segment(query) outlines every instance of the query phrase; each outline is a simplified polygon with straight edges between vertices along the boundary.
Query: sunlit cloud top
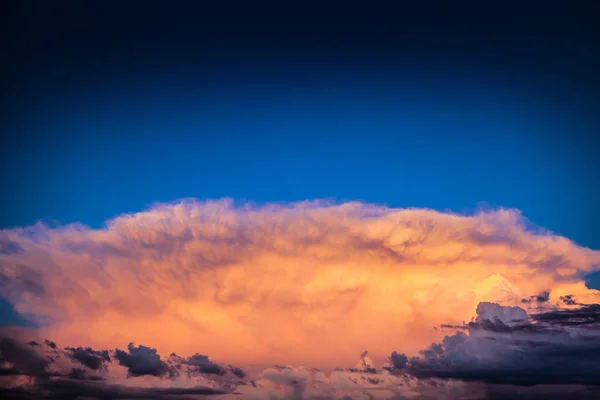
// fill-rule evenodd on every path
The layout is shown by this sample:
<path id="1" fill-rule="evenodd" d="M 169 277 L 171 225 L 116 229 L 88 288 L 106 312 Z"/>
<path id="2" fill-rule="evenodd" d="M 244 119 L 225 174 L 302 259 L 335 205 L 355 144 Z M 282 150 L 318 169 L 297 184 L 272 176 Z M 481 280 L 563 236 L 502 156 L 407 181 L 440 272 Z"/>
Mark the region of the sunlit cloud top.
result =
<path id="1" fill-rule="evenodd" d="M 395 209 L 360 202 L 338 204 L 322 201 L 259 206 L 226 200 L 202 202 L 188 200 L 171 204 L 158 204 L 145 212 L 120 216 L 107 222 L 104 229 L 92 229 L 76 224 L 55 228 L 39 225 L 2 231 L 2 253 L 0 257 L 0 294 L 40 325 L 38 331 L 66 345 L 105 348 L 125 347 L 129 342 L 143 343 L 160 351 L 191 356 L 199 349 L 226 363 L 289 363 L 320 367 L 356 364 L 356 357 L 367 348 L 374 360 L 381 360 L 400 344 L 404 353 L 413 354 L 441 337 L 436 325 L 459 324 L 472 317 L 479 301 L 493 301 L 522 306 L 522 300 L 547 292 L 551 303 L 566 295 L 576 296 L 579 302 L 599 302 L 599 291 L 587 289 L 581 277 L 600 263 L 600 252 L 580 247 L 568 239 L 539 229 L 527 230 L 531 224 L 516 210 L 489 210 L 466 216 L 421 209 Z"/>

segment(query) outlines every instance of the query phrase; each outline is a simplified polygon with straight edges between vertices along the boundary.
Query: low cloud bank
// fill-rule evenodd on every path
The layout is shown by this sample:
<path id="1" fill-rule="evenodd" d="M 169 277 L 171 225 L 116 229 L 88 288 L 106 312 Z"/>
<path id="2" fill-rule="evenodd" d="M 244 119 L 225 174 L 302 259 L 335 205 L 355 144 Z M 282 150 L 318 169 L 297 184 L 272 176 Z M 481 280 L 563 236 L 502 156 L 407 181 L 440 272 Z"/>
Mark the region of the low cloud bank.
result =
<path id="1" fill-rule="evenodd" d="M 300 366 L 240 367 L 217 363 L 201 353 L 185 358 L 172 353 L 162 358 L 156 349 L 131 343 L 127 349 L 96 350 L 88 347 L 61 347 L 52 341 L 24 341 L 4 332 L 0 339 L 0 386 L 5 394 L 17 398 L 37 398 L 58 399 L 88 396 L 95 398 L 147 398 L 158 399 L 218 396 L 229 399 L 256 399 L 267 398 L 290 399 L 452 399 L 457 398 L 488 399 L 561 399 L 574 398 L 591 399 L 600 394 L 600 311 L 597 304 L 579 304 L 566 309 L 549 308 L 529 314 L 522 308 L 483 302 L 477 306 L 477 315 L 467 324 L 451 327 L 459 330 L 455 334 L 445 336 L 441 343 L 433 343 L 411 358 L 395 350 L 379 369 L 364 351 L 354 367 L 325 370 Z"/>
<path id="2" fill-rule="evenodd" d="M 488 384 L 533 385 L 549 384 L 588 385 L 600 385 L 600 309 L 598 304 L 580 305 L 576 308 L 548 310 L 529 315 L 522 308 L 502 306 L 492 303 L 480 303 L 477 309 L 477 318 L 461 327 L 465 332 L 460 331 L 453 335 L 444 337 L 442 343 L 435 343 L 409 360 L 404 354 L 391 353 L 389 370 L 396 373 L 406 373 L 419 378 L 436 378 L 483 382 Z"/>

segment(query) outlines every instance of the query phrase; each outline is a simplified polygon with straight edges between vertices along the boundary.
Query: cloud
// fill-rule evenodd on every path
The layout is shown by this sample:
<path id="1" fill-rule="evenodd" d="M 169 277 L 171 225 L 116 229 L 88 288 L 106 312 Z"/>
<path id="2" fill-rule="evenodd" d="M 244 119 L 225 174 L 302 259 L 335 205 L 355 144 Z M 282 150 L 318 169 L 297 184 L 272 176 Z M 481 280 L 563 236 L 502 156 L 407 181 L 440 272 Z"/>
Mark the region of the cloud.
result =
<path id="1" fill-rule="evenodd" d="M 60 379 L 56 380 L 52 380 L 41 383 L 38 388 L 39 392 L 24 392 L 29 395 L 44 396 L 36 398 L 59 399 L 73 399 L 83 397 L 88 397 L 97 399 L 192 399 L 191 395 L 215 395 L 227 393 L 225 391 L 209 388 L 200 387 L 196 388 L 169 388 L 147 387 L 132 387 L 102 382 Z"/>
<path id="2" fill-rule="evenodd" d="M 408 357 L 404 354 L 393 351 L 390 357 L 389 364 L 383 368 L 392 371 L 404 371 L 407 365 Z"/>
<path id="3" fill-rule="evenodd" d="M 5 337 L 1 339 L 0 376 L 0 391 L 10 398 L 35 398 L 60 399 L 85 397 L 115 399 L 137 398 L 160 399 L 196 399 L 200 396 L 220 395 L 224 399 L 361 399 L 487 399 L 561 399 L 576 398 L 591 399 L 600 392 L 589 385 L 598 385 L 596 360 L 600 342 L 591 342 L 589 334 L 598 328 L 589 326 L 570 342 L 565 342 L 566 337 L 520 336 L 521 332 L 499 333 L 494 331 L 491 336 L 480 336 L 489 332 L 476 326 L 467 333 L 459 332 L 422 351 L 419 357 L 409 358 L 395 351 L 380 371 L 368 358 L 367 351 L 361 354 L 359 364 L 369 367 L 324 371 L 297 366 L 275 366 L 264 369 L 254 368 L 242 377 L 234 372 L 238 367 L 229 366 L 224 373 L 214 367 L 203 369 L 207 362 L 218 366 L 206 356 L 184 359 L 172 353 L 164 362 L 153 348 L 131 345 L 129 355 L 136 358 L 142 369 L 132 376 L 129 362 L 124 368 L 117 363 L 108 362 L 102 376 L 90 374 L 91 368 L 85 370 L 60 361 L 60 355 L 67 355 L 62 361 L 80 362 L 73 357 L 77 349 L 67 347 L 63 352 Z M 503 307 L 493 304 L 481 304 L 476 321 L 492 316 L 507 325 L 523 314 L 512 307 Z M 183 364 L 197 372 L 181 381 L 180 374 L 151 374 L 159 368 L 181 368 Z M 87 355 L 91 354 L 118 360 L 118 350 L 98 351 L 82 347 Z M 571 353 L 587 343 L 587 356 Z M 548 382 L 564 384 L 553 389 Z M 482 342 L 486 340 L 499 344 L 490 346 Z M 531 324 L 542 324 L 530 316 Z M 530 331 L 538 335 L 545 331 L 541 330 Z M 533 363 L 540 364 L 537 369 L 532 367 Z"/>
<path id="4" fill-rule="evenodd" d="M 4 254 L 8 255 L 13 254 L 18 254 L 24 251 L 17 243 L 13 242 L 8 238 L 8 234 L 4 232 L 0 232 L 0 254 Z"/>
<path id="5" fill-rule="evenodd" d="M 563 326 L 600 327 L 600 304 L 592 304 L 588 305 L 583 305 L 575 309 L 560 309 L 532 315 L 533 321 Z"/>
<path id="6" fill-rule="evenodd" d="M 108 350 L 97 351 L 90 348 L 84 348 L 80 347 L 76 348 L 67 347 L 66 349 L 68 356 L 82 364 L 87 367 L 93 370 L 97 370 L 105 367 L 107 362 L 111 362 Z"/>
<path id="7" fill-rule="evenodd" d="M 469 319 L 480 301 L 497 301 L 519 305 L 521 299 L 548 291 L 550 303 L 569 293 L 588 303 L 598 302 L 598 292 L 586 288 L 582 276 L 593 269 L 600 259 L 600 252 L 577 246 L 568 239 L 540 231 L 527 231 L 527 222 L 517 210 L 495 210 L 464 216 L 419 209 L 395 209 L 360 203 L 330 204 L 321 201 L 259 207 L 244 205 L 236 207 L 229 201 L 187 202 L 157 205 L 146 212 L 124 215 L 107 222 L 105 229 L 91 229 L 77 224 L 52 229 L 41 224 L 3 231 L 4 237 L 24 251 L 0 254 L 0 293 L 14 305 L 16 310 L 43 324 L 43 335 L 75 347 L 116 348 L 133 341 L 143 342 L 167 355 L 170 350 L 189 358 L 199 342 L 213 356 L 230 363 L 290 363 L 331 367 L 350 363 L 363 348 L 368 348 L 375 360 L 382 360 L 399 339 L 411 355 L 442 336 L 430 327 Z"/>
<path id="8" fill-rule="evenodd" d="M 0 367 L 0 374 L 5 375 L 16 375 L 43 376 L 49 375 L 46 369 L 50 363 L 49 359 L 32 348 L 15 339 L 8 337 L 0 337 L 0 359 L 3 363 Z"/>
<path id="9" fill-rule="evenodd" d="M 554 384 L 577 385 L 600 385 L 600 365 L 597 361 L 600 357 L 600 315 L 597 311 L 597 305 L 587 306 L 571 310 L 551 310 L 529 315 L 524 310 L 517 307 L 508 307 L 490 303 L 481 303 L 477 309 L 477 317 L 474 322 L 466 325 L 467 333 L 460 331 L 451 336 L 446 336 L 441 343 L 435 343 L 420 352 L 418 356 L 411 358 L 404 368 L 398 368 L 403 372 L 419 378 L 436 378 L 483 382 L 489 384 L 530 385 Z M 398 353 L 392 353 L 391 359 L 398 359 Z"/>
<path id="10" fill-rule="evenodd" d="M 47 346 L 53 349 L 56 349 L 57 348 L 56 343 L 53 342 L 47 339 L 44 342 Z"/>
<path id="11" fill-rule="evenodd" d="M 368 351 L 364 351 L 360 356 L 360 361 L 356 364 L 354 368 L 350 368 L 350 371 L 354 372 L 375 373 L 377 372 L 373 362 L 369 356 L 368 358 Z"/>
<path id="12" fill-rule="evenodd" d="M 119 349 L 115 350 L 115 358 L 118 360 L 119 364 L 126 367 L 130 376 L 141 376 L 145 375 L 160 376 L 174 373 L 165 362 L 162 361 L 156 349 L 140 345 L 136 347 L 133 342 L 128 345 L 128 351 L 124 351 Z"/>
<path id="13" fill-rule="evenodd" d="M 97 230 L 78 224 L 52 228 L 41 224 L 0 231 L 0 293 L 18 312 L 37 324 L 28 340 L 40 344 L 22 345 L 51 363 L 44 368 L 51 378 L 86 383 L 99 376 L 109 385 L 194 383 L 229 391 L 235 386 L 243 395 L 262 390 L 307 396 L 323 392 L 323 384 L 337 388 L 326 396 L 355 396 L 354 391 L 409 397 L 411 393 L 469 392 L 479 381 L 494 384 L 498 370 L 510 371 L 519 354 L 531 355 L 541 362 L 558 359 L 550 345 L 578 354 L 591 353 L 596 340 L 593 331 L 600 291 L 586 288 L 584 276 L 600 267 L 600 252 L 579 246 L 566 238 L 538 229 L 534 230 L 518 210 L 484 210 L 468 216 L 423 209 L 397 209 L 358 202 L 339 204 L 323 201 L 258 206 L 225 200 L 202 202 L 187 200 L 171 204 L 158 204 L 143 212 L 121 215 Z M 305 380 L 284 383 L 286 371 L 262 372 L 274 364 L 305 366 L 291 368 Z M 535 373 L 501 381 L 520 384 L 535 381 Z M 501 360 L 490 370 L 477 369 L 484 360 Z M 576 383 L 576 378 L 556 375 L 561 381 Z M 543 373 L 533 361 L 524 368 Z M 448 326 L 463 331 L 446 337 Z M 312 371 L 313 366 L 326 371 L 341 367 L 330 374 Z M 356 358 L 365 348 L 369 350 L 356 366 Z M 582 383 L 592 383 L 582 369 Z"/>
<path id="14" fill-rule="evenodd" d="M 200 373 L 222 375 L 226 374 L 226 369 L 220 365 L 213 362 L 209 360 L 208 356 L 199 354 L 195 354 L 184 361 L 184 362 L 188 364 L 197 368 Z"/>
<path id="15" fill-rule="evenodd" d="M 202 371 L 192 378 L 181 380 L 178 374 L 167 374 L 171 367 L 162 361 L 155 350 L 142 345 L 138 346 L 130 345 L 127 353 L 118 349 L 100 351 L 82 347 L 76 348 L 66 347 L 64 351 L 50 346 L 44 347 L 33 341 L 25 342 L 4 332 L 0 336 L 0 386 L 6 398 L 65 399 L 89 396 L 104 399 L 146 398 L 151 399 L 185 399 L 200 395 L 217 395 L 231 393 L 237 382 L 224 380 L 219 383 L 208 379 L 202 380 Z M 119 370 L 119 363 L 125 365 L 125 371 Z M 118 363 L 111 363 L 114 358 Z M 240 369 L 232 366 L 231 370 Z"/>

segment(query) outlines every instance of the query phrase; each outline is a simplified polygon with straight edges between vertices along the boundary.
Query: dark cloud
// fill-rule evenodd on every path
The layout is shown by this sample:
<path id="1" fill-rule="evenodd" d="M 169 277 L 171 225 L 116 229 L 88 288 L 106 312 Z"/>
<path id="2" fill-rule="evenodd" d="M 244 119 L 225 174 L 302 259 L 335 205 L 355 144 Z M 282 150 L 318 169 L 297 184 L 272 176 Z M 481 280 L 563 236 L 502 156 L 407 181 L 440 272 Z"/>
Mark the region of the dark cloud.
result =
<path id="1" fill-rule="evenodd" d="M 181 357 L 174 353 L 171 353 L 168 362 L 169 365 L 176 370 L 185 372 L 190 376 L 200 374 L 223 376 L 229 372 L 233 375 L 239 378 L 243 378 L 247 375 L 241 368 L 229 365 L 228 367 L 211 361 L 208 356 L 197 353 L 187 358 Z"/>
<path id="2" fill-rule="evenodd" d="M 367 381 L 368 383 L 372 385 L 376 385 L 380 383 L 380 380 L 376 378 L 368 377 L 362 377 L 362 379 Z"/>
<path id="3" fill-rule="evenodd" d="M 73 368 L 70 370 L 72 371 L 67 374 L 67 378 L 77 380 L 103 380 L 103 378 L 99 376 L 93 375 L 88 375 L 88 373 L 84 370 L 80 368 Z"/>
<path id="4" fill-rule="evenodd" d="M 230 371 L 236 376 L 240 378 L 245 378 L 246 376 L 246 374 L 241 368 L 233 366 L 230 366 Z"/>
<path id="5" fill-rule="evenodd" d="M 0 341 L 0 399 L 48 399 L 57 400 L 76 399 L 86 397 L 98 399 L 196 399 L 200 395 L 212 395 L 229 393 L 233 381 L 229 380 L 220 386 L 227 389 L 210 388 L 197 386 L 168 388 L 160 387 L 134 387 L 110 383 L 105 376 L 94 375 L 92 371 L 107 370 L 111 360 L 111 353 L 107 350 L 97 350 L 87 347 L 66 347 L 63 351 L 57 350 L 56 344 L 47 340 L 45 347 L 34 341 L 20 342 L 17 338 L 1 336 Z M 114 356 L 119 363 L 127 368 L 128 376 L 136 376 L 149 375 L 159 377 L 167 375 L 171 378 L 175 375 L 174 368 L 163 361 L 155 349 L 141 345 L 137 346 L 130 342 L 127 351 L 117 349 Z M 247 376 L 241 369 L 233 366 L 223 367 L 209 360 L 207 356 L 197 354 L 184 360 L 172 353 L 173 360 L 179 358 L 198 373 L 223 375 L 230 371 L 232 375 L 241 378 Z M 81 364 L 84 368 L 74 367 L 68 360 Z M 65 355 L 59 363 L 57 354 Z"/>
<path id="6" fill-rule="evenodd" d="M 542 313 L 532 315 L 531 317 L 534 321 L 553 325 L 568 326 L 600 326 L 600 304 L 592 304 L 590 305 L 583 305 L 576 309 L 572 309 L 554 310 Z"/>
<path id="7" fill-rule="evenodd" d="M 569 305 L 577 305 L 580 303 L 577 303 L 573 295 L 567 295 L 565 296 L 561 296 L 560 299 L 564 304 Z"/>
<path id="8" fill-rule="evenodd" d="M 408 358 L 404 353 L 399 353 L 394 351 L 389 358 L 389 364 L 383 368 L 392 371 L 404 371 L 407 366 Z"/>
<path id="9" fill-rule="evenodd" d="M 196 353 L 192 356 L 186 359 L 185 359 L 184 363 L 197 368 L 198 372 L 206 374 L 210 374 L 223 375 L 226 373 L 226 369 L 220 365 L 213 362 L 209 360 L 208 356 Z"/>
<path id="10" fill-rule="evenodd" d="M 0 340 L 0 361 L 10 363 L 12 367 L 0 367 L 0 373 L 5 374 L 16 374 L 41 377 L 48 375 L 47 368 L 50 363 L 49 360 L 28 346 L 11 338 L 3 337 Z"/>
<path id="11" fill-rule="evenodd" d="M 164 362 L 160 359 L 160 356 L 155 349 L 141 345 L 137 347 L 132 342 L 128 346 L 128 351 L 124 351 L 119 349 L 115 350 L 115 357 L 118 361 L 120 365 L 127 367 L 129 376 L 141 376 L 145 375 L 160 376 L 174 373 L 174 371 Z"/>
<path id="12" fill-rule="evenodd" d="M 228 393 L 224 390 L 203 387 L 181 388 L 148 388 L 124 386 L 115 384 L 110 384 L 103 382 L 66 379 L 59 379 L 55 380 L 50 380 L 42 383 L 32 390 L 26 390 L 22 388 L 5 391 L 7 395 L 13 397 L 2 397 L 5 398 L 42 399 L 63 400 L 74 399 L 82 397 L 90 397 L 98 399 L 167 399 L 171 398 L 184 399 L 191 399 L 195 395 L 214 395 Z"/>
<path id="13" fill-rule="evenodd" d="M 589 323 L 593 323 L 596 311 L 593 306 L 588 310 L 584 309 L 574 310 L 552 310 L 530 315 L 518 307 L 506 307 L 491 303 L 480 303 L 477 311 L 478 315 L 474 321 L 461 325 L 452 325 L 442 324 L 441 328 L 449 328 L 473 331 L 478 330 L 496 333 L 503 333 L 508 334 L 522 332 L 551 334 L 564 332 L 557 325 L 566 324 L 568 323 L 572 325 Z"/>
<path id="14" fill-rule="evenodd" d="M 85 348 L 80 347 L 76 348 L 67 347 L 65 350 L 65 354 L 72 359 L 77 361 L 87 367 L 93 370 L 98 370 L 102 368 L 107 362 L 111 362 L 110 356 L 108 351 L 106 350 L 97 351 L 90 348 L 89 347 Z"/>
<path id="15" fill-rule="evenodd" d="M 528 387 L 508 385 L 486 385 L 485 400 L 579 400 L 596 400 L 600 398 L 600 388 L 596 387 L 589 387 L 578 385 L 539 385 Z"/>
<path id="16" fill-rule="evenodd" d="M 550 292 L 546 291 L 547 292 L 544 292 L 534 296 L 530 296 L 529 298 L 523 299 L 521 301 L 522 303 L 527 304 L 534 302 L 540 303 L 544 303 L 549 301 L 550 297 Z"/>
<path id="17" fill-rule="evenodd" d="M 22 387 L 4 388 L 0 387 L 0 398 L 4 399 L 17 400 L 38 400 L 42 398 L 40 393 L 30 391 Z"/>
<path id="18" fill-rule="evenodd" d="M 598 328 L 600 317 L 600 305 L 590 305 L 570 310 L 553 310 L 529 316 L 519 307 L 506 307 L 491 303 L 481 303 L 477 309 L 477 319 L 466 326 L 469 335 L 460 331 L 453 335 L 445 337 L 442 343 L 435 343 L 407 362 L 405 371 L 418 378 L 435 378 L 482 382 L 490 384 L 529 385 L 550 384 L 567 384 L 600 385 L 600 332 Z M 402 361 L 397 368 L 392 360 L 399 357 L 398 353 L 391 353 L 390 362 L 392 371 L 402 371 Z"/>

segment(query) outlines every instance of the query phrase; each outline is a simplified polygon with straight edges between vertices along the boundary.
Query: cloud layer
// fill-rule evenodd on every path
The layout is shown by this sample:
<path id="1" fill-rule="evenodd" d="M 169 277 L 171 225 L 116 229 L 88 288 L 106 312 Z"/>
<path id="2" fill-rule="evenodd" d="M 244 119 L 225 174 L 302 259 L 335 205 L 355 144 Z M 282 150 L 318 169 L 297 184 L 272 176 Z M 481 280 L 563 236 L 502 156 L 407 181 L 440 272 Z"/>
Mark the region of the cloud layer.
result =
<path id="1" fill-rule="evenodd" d="M 596 347 L 594 332 L 600 292 L 586 287 L 582 276 L 600 266 L 600 252 L 578 246 L 570 240 L 533 227 L 517 210 L 483 210 L 469 217 L 423 209 L 396 209 L 361 203 L 332 204 L 325 201 L 263 206 L 237 205 L 228 200 L 201 202 L 189 200 L 173 204 L 159 204 L 144 212 L 119 216 L 98 230 L 79 225 L 51 228 L 43 225 L 0 231 L 0 294 L 39 326 L 21 333 L 47 349 L 46 337 L 62 345 L 65 358 L 98 375 L 120 367 L 125 378 L 167 380 L 197 374 L 221 381 L 227 377 L 245 378 L 246 387 L 258 390 L 262 385 L 247 377 L 245 365 L 296 365 L 329 369 L 341 366 L 357 366 L 344 374 L 368 374 L 373 362 L 380 365 L 392 354 L 384 379 L 399 379 L 398 370 L 409 367 L 412 378 L 450 378 L 474 385 L 473 381 L 498 384 L 515 384 L 519 381 L 492 382 L 479 376 L 471 378 L 467 366 L 475 365 L 482 355 L 472 349 L 485 349 L 487 357 L 516 357 L 516 353 L 545 358 L 550 348 L 511 343 L 513 353 L 502 350 L 505 343 L 496 335 L 518 337 L 525 343 L 535 342 L 543 336 L 560 341 L 568 354 L 586 353 L 581 337 Z M 263 380 L 273 384 L 283 372 L 276 371 Z M 467 332 L 448 336 L 448 326 Z M 447 363 L 456 367 L 446 374 L 442 369 Z M 308 372 L 297 383 L 312 381 Z M 594 384 L 586 379 L 564 383 Z M 514 358 L 501 361 L 507 369 Z M 370 351 L 356 363 L 366 348 Z"/>
<path id="2" fill-rule="evenodd" d="M 45 325 L 45 336 L 66 343 L 102 348 L 123 346 L 130 342 L 146 343 L 160 351 L 191 355 L 199 342 L 209 353 L 233 363 L 248 362 L 291 363 L 320 366 L 354 362 L 356 354 L 368 348 L 373 356 L 380 356 L 399 341 L 412 354 L 441 336 L 430 328 L 443 323 L 459 323 L 471 317 L 480 300 L 519 304 L 520 299 L 548 291 L 553 302 L 561 295 L 574 294 L 587 303 L 598 303 L 598 291 L 587 290 L 581 276 L 600 261 L 600 252 L 579 247 L 566 238 L 526 230 L 526 220 L 515 210 L 496 210 L 467 217 L 417 209 L 399 210 L 358 203 L 335 205 L 318 202 L 256 208 L 245 205 L 237 208 L 227 201 L 200 203 L 188 201 L 172 205 L 162 204 L 142 213 L 121 216 L 108 222 L 105 229 L 93 230 L 77 224 L 55 229 L 41 225 L 3 232 L 6 251 L 0 256 L 0 293 L 11 301 L 19 312 L 26 313 Z"/>

